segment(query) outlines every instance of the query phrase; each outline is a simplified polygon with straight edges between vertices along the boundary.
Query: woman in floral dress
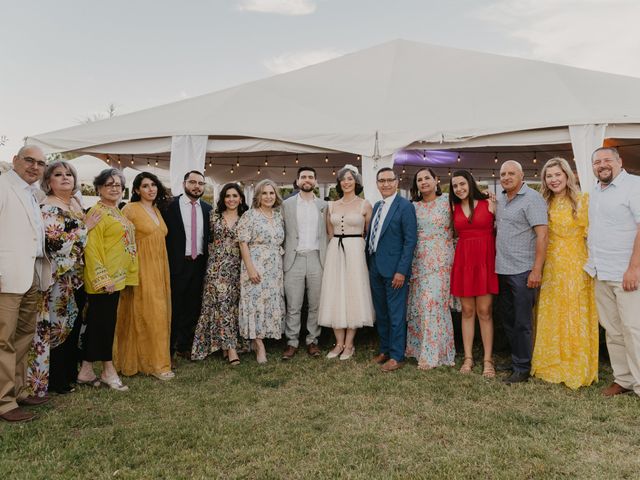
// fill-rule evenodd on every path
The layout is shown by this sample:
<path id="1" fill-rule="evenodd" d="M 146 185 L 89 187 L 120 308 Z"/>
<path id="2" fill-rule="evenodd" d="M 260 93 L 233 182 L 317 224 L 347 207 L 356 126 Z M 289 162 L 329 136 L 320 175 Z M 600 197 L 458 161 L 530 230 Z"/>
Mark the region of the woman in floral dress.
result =
<path id="1" fill-rule="evenodd" d="M 532 360 L 531 375 L 552 383 L 563 383 L 572 390 L 598 381 L 598 354 L 599 346 L 598 315 L 595 301 L 594 280 L 582 269 L 588 257 L 586 237 L 588 229 L 588 194 L 579 192 L 575 176 L 566 160 L 558 157 L 549 160 L 543 168 L 541 192 L 549 207 L 549 242 L 543 272 L 537 311 L 536 336 Z"/>
<path id="2" fill-rule="evenodd" d="M 77 173 L 72 165 L 64 161 L 57 161 L 48 165 L 41 183 L 41 188 L 47 195 L 41 207 L 45 232 L 46 253 L 52 263 L 53 284 L 44 294 L 41 313 L 37 326 L 27 373 L 27 379 L 32 395 L 42 397 L 50 390 L 63 394 L 72 391 L 71 385 L 77 378 L 77 343 L 80 326 L 79 313 L 76 297 L 83 297 L 83 254 L 87 239 L 88 228 L 96 224 L 100 216 L 91 216 L 86 219 L 81 206 L 74 194 L 77 190 Z"/>
<path id="3" fill-rule="evenodd" d="M 437 178 L 432 169 L 425 168 L 417 171 L 413 181 L 412 193 L 418 224 L 418 241 L 414 254 L 408 298 L 407 319 L 407 339 L 406 356 L 416 358 L 420 369 L 426 370 L 443 365 L 454 366 L 455 351 L 452 320 L 450 310 L 450 276 L 454 250 L 451 222 L 451 214 L 447 196 L 440 191 Z"/>
<path id="4" fill-rule="evenodd" d="M 216 213 L 210 217 L 210 227 L 212 243 L 209 248 L 208 264 L 204 283 L 201 313 L 196 327 L 191 356 L 191 360 L 201 360 L 218 350 L 222 350 L 230 365 L 240 365 L 238 350 L 246 350 L 246 342 L 239 334 L 238 313 L 240 294 L 240 270 L 241 260 L 237 232 L 238 220 L 248 208 L 241 188 L 236 183 L 228 183 L 222 189 L 217 204 Z"/>
<path id="5" fill-rule="evenodd" d="M 252 341 L 258 363 L 267 363 L 266 351 L 262 339 L 269 338 L 280 339 L 282 335 L 285 312 L 282 253 L 282 244 L 284 240 L 284 222 L 279 208 L 281 201 L 276 185 L 273 181 L 266 179 L 257 184 L 251 209 L 241 217 L 238 223 L 238 237 L 242 259 L 240 283 L 241 287 L 239 313 L 239 321 L 240 335 L 244 338 Z"/>

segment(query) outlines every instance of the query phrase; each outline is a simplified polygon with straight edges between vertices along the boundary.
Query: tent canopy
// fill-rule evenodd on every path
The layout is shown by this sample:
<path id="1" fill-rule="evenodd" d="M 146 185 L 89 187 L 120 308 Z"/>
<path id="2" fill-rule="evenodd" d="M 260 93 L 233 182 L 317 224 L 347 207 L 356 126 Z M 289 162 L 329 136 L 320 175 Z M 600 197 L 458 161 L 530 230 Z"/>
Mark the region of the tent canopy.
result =
<path id="1" fill-rule="evenodd" d="M 346 153 L 371 158 L 388 157 L 404 149 L 457 149 L 474 146 L 559 144 L 576 143 L 566 127 L 598 124 L 607 129 L 618 128 L 619 138 L 640 138 L 640 79 L 554 64 L 400 40 L 395 40 L 319 64 L 197 97 L 105 120 L 29 137 L 26 142 L 42 146 L 48 152 L 63 151 L 144 156 L 171 152 L 171 138 L 179 136 L 201 136 L 207 139 L 206 152 Z"/>

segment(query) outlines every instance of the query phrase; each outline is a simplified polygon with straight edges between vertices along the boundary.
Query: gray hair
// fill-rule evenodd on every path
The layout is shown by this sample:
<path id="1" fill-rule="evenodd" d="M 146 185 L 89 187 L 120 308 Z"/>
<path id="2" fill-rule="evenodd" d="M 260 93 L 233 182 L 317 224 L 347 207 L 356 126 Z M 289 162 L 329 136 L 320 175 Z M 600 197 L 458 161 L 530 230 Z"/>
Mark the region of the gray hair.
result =
<path id="1" fill-rule="evenodd" d="M 522 174 L 524 174 L 523 168 L 521 164 L 518 162 L 514 160 L 506 160 L 501 166 L 501 170 L 504 165 L 512 165 L 516 167 L 518 171 Z"/>
<path id="2" fill-rule="evenodd" d="M 109 168 L 101 171 L 94 179 L 93 184 L 97 194 L 99 188 L 105 185 L 110 178 L 115 177 L 120 179 L 122 186 L 122 190 L 124 190 L 126 183 L 126 179 L 124 175 L 120 170 L 113 168 Z"/>
<path id="3" fill-rule="evenodd" d="M 276 198 L 273 208 L 279 207 L 282 203 L 282 199 L 279 192 L 278 188 L 276 184 L 273 180 L 269 179 L 264 179 L 256 184 L 253 198 L 252 203 L 252 208 L 259 208 L 261 200 L 261 195 L 266 186 L 271 186 L 274 190 Z"/>
<path id="4" fill-rule="evenodd" d="M 595 155 L 599 152 L 602 151 L 608 151 L 618 160 L 620 160 L 620 156 L 618 150 L 614 147 L 600 147 L 595 150 L 594 151 L 591 156 L 591 162 L 593 163 Z"/>
<path id="5" fill-rule="evenodd" d="M 50 195 L 52 191 L 50 184 L 50 179 L 54 171 L 59 167 L 63 167 L 66 171 L 71 173 L 74 179 L 74 184 L 72 194 L 75 194 L 78 190 L 78 179 L 77 172 L 74 166 L 68 162 L 63 160 L 59 160 L 48 164 L 45 170 L 40 186 L 42 190 L 46 195 Z"/>

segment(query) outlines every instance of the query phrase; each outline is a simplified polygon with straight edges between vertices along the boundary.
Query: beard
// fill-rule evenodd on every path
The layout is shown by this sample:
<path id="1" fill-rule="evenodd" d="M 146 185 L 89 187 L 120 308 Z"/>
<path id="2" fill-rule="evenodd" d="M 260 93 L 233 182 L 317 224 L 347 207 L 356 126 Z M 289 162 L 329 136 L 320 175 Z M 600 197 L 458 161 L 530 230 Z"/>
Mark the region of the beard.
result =
<path id="1" fill-rule="evenodd" d="M 309 192 L 313 191 L 314 187 L 307 183 L 305 183 L 299 187 L 301 191 L 305 192 Z"/>

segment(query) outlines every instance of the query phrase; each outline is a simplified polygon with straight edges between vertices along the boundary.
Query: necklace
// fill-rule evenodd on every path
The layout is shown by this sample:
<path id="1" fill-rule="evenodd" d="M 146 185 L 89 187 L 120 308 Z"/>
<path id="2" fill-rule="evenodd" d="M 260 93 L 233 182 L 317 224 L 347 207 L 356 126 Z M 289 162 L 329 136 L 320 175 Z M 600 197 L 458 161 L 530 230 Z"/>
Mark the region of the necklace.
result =
<path id="1" fill-rule="evenodd" d="M 274 215 L 273 211 L 271 212 L 271 216 L 266 215 L 263 210 L 261 206 L 259 209 L 261 214 L 266 218 L 269 219 L 273 219 Z"/>
<path id="2" fill-rule="evenodd" d="M 62 198 L 54 194 L 53 196 L 59 200 L 61 202 L 68 207 L 72 206 L 71 205 L 71 199 L 68 200 L 70 201 L 66 201 Z"/>
<path id="3" fill-rule="evenodd" d="M 341 202 L 343 205 L 347 205 L 353 203 L 356 199 L 360 198 L 357 196 L 353 196 L 355 197 L 351 200 L 347 202 L 344 201 L 344 196 L 341 200 Z"/>

